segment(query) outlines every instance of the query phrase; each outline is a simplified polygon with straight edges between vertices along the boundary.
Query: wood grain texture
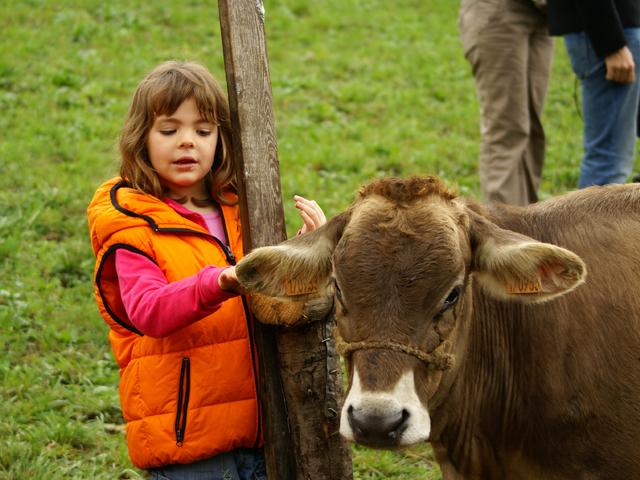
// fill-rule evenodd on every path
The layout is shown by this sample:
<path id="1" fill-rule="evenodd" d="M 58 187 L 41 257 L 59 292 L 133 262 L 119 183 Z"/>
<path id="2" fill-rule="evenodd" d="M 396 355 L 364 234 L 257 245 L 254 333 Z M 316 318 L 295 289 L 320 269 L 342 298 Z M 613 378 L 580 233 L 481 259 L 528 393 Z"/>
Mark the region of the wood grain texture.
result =
<path id="1" fill-rule="evenodd" d="M 352 479 L 350 449 L 337 432 L 341 387 L 337 355 L 331 341 L 326 341 L 332 327 L 332 318 L 294 329 L 278 331 L 272 327 L 256 324 L 254 336 L 260 363 L 260 389 L 266 445 L 265 451 L 269 480 L 290 480 Z M 264 33 L 264 9 L 260 0 L 219 0 L 219 7 L 226 74 L 233 132 L 233 151 L 238 179 L 245 250 L 281 242 L 286 238 L 268 63 Z"/>
<path id="2" fill-rule="evenodd" d="M 254 248 L 285 240 L 286 236 L 281 196 L 279 168 L 270 83 L 262 17 L 259 12 L 259 3 L 254 0 L 219 1 L 225 64 L 232 121 L 234 125 L 233 144 L 237 169 L 239 173 L 241 203 L 250 222 L 247 247 Z"/>

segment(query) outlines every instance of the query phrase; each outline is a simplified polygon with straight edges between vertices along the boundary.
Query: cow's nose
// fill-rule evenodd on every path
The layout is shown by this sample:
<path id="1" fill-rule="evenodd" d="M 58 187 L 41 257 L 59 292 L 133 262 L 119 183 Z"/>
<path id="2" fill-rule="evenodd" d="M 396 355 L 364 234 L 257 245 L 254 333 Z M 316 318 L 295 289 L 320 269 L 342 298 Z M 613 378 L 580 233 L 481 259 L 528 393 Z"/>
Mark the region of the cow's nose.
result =
<path id="1" fill-rule="evenodd" d="M 369 412 L 349 406 L 347 412 L 348 416 L 348 420 L 354 434 L 354 439 L 359 443 L 375 446 L 388 446 L 397 443 L 401 434 L 407 427 L 407 421 L 410 415 L 406 409 L 400 409 L 390 412 Z"/>

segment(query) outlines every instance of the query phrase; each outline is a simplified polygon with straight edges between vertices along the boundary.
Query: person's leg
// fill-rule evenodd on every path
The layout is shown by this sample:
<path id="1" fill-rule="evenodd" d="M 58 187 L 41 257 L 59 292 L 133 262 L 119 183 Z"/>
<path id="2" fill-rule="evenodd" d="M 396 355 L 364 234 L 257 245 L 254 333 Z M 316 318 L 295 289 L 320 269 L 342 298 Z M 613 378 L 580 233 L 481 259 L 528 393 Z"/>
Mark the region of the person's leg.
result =
<path id="1" fill-rule="evenodd" d="M 263 449 L 238 449 L 233 452 L 240 480 L 267 480 L 266 470 Z"/>
<path id="2" fill-rule="evenodd" d="M 541 179 L 545 155 L 545 135 L 542 122 L 542 117 L 551 69 L 553 52 L 553 41 L 547 32 L 547 26 L 544 18 L 541 14 L 539 19 L 532 27 L 532 33 L 530 37 L 528 71 L 530 131 L 528 148 L 525 157 L 525 167 L 527 187 L 530 199 L 537 199 L 537 194 Z"/>
<path id="3" fill-rule="evenodd" d="M 479 169 L 482 193 L 486 200 L 522 205 L 534 202 L 537 198 L 528 186 L 526 158 L 530 133 L 528 67 L 530 25 L 528 16 L 530 11 L 523 12 L 514 9 L 507 11 L 502 10 L 480 29 L 474 30 L 475 36 L 464 35 L 466 56 L 471 65 L 477 89 L 481 113 L 481 139 Z"/>
<path id="4" fill-rule="evenodd" d="M 582 85 L 584 128 L 584 154 L 581 164 L 579 188 L 610 183 L 625 183 L 633 167 L 638 103 L 640 99 L 640 84 L 637 79 L 634 84 L 621 84 L 607 81 L 604 60 L 596 55 L 587 36 L 583 33 L 565 35 L 565 44 L 572 66 Z M 624 29 L 636 64 L 636 76 L 640 75 L 640 29 Z"/>
<path id="5" fill-rule="evenodd" d="M 237 470 L 235 458 L 233 452 L 226 452 L 211 458 L 189 464 L 176 464 L 150 470 L 152 480 L 241 480 Z"/>

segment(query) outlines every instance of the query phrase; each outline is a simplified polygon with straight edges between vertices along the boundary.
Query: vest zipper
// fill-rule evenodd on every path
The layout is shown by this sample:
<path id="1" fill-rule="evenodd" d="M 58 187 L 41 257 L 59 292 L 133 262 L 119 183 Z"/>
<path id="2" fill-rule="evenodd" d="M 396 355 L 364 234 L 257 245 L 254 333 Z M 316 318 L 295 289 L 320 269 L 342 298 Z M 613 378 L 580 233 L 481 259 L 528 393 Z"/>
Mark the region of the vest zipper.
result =
<path id="1" fill-rule="evenodd" d="M 257 410 L 257 417 L 258 426 L 256 436 L 254 443 L 253 448 L 257 448 L 261 438 L 262 420 L 261 421 L 262 413 L 261 402 L 259 394 L 258 373 L 256 369 L 256 365 L 257 361 L 254 342 L 254 334 L 250 311 L 245 295 L 241 295 L 241 299 L 245 315 L 250 345 L 252 370 L 254 378 L 254 383 L 256 391 Z M 212 236 L 218 243 L 224 252 L 230 265 L 236 266 L 236 259 L 229 245 L 220 241 L 214 236 Z M 223 211 L 221 217 L 226 238 L 230 239 Z"/>
<path id="2" fill-rule="evenodd" d="M 236 266 L 236 259 L 230 247 L 215 237 L 213 235 L 212 237 L 224 252 L 227 262 L 232 266 Z"/>
<path id="3" fill-rule="evenodd" d="M 243 295 L 241 298 L 247 323 L 247 326 L 250 343 L 252 366 L 254 378 L 254 382 L 256 389 L 257 411 L 258 417 L 258 426 L 253 448 L 257 448 L 261 438 L 262 420 L 261 421 L 262 413 L 262 409 L 260 397 L 258 392 L 259 388 L 258 379 L 258 374 L 256 370 L 256 365 L 257 361 L 254 343 L 254 332 L 250 314 L 250 310 L 247 303 L 246 297 Z"/>
<path id="4" fill-rule="evenodd" d="M 185 356 L 182 360 L 179 383 L 177 408 L 175 424 L 176 444 L 180 448 L 183 444 L 186 429 L 188 402 L 189 404 L 190 383 L 190 358 Z"/>

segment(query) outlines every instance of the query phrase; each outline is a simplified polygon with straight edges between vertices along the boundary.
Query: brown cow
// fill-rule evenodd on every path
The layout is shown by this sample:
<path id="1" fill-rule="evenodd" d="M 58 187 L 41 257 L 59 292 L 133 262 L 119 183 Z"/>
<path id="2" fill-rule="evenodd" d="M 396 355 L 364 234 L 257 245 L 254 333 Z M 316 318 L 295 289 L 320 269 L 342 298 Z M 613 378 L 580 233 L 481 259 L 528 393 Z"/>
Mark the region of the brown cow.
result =
<path id="1" fill-rule="evenodd" d="M 379 179 L 362 188 L 351 207 L 318 230 L 276 246 L 255 250 L 238 267 L 239 278 L 251 291 L 302 301 L 315 295 L 334 294 L 341 347 L 348 362 L 350 387 L 341 413 L 341 433 L 348 439 L 374 447 L 389 448 L 425 441 L 431 442 L 446 479 L 640 479 L 640 223 L 640 185 L 621 185 L 586 189 L 527 207 L 482 206 L 455 196 L 437 178 Z"/>

